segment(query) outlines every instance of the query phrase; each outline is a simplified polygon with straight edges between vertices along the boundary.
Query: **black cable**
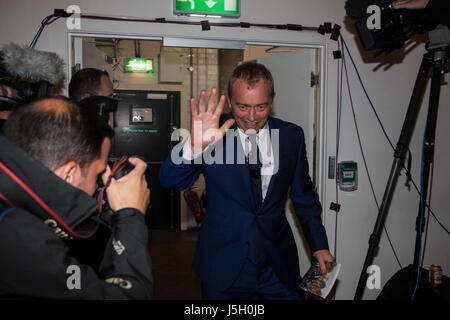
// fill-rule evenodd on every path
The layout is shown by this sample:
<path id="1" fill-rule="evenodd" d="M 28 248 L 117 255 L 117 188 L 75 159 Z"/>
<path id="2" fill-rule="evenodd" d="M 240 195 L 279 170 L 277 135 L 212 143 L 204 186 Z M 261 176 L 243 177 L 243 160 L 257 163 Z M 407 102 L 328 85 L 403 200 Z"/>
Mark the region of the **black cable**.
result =
<path id="1" fill-rule="evenodd" d="M 371 100 L 368 94 L 355 63 L 353 58 L 347 45 L 344 39 L 342 37 L 344 46 L 351 60 L 353 66 L 355 70 L 359 81 L 371 107 L 383 132 L 383 133 L 387 140 L 393 150 L 395 150 L 395 148 L 385 129 Z M 431 208 L 426 202 L 425 204 L 426 206 L 430 211 L 432 215 L 436 221 L 441 227 L 445 231 L 450 235 L 450 231 L 444 226 L 436 216 Z M 416 190 L 419 195 L 421 194 L 419 189 L 417 185 L 413 179 L 411 179 L 411 181 Z M 402 167 L 406 170 L 404 166 Z"/>
<path id="2" fill-rule="evenodd" d="M 368 179 L 372 194 L 376 204 L 378 211 L 380 208 L 374 189 L 370 173 L 369 172 L 367 163 L 360 136 L 358 125 L 356 120 L 356 116 L 352 96 L 351 94 L 347 68 L 345 59 L 345 55 L 343 55 L 343 63 L 345 71 L 346 76 L 346 80 L 348 91 L 352 113 L 359 145 L 360 150 Z M 396 259 L 401 270 L 402 266 L 393 245 L 388 232 L 385 225 L 383 225 L 384 232 L 385 232 L 389 243 L 392 250 Z M 342 37 L 341 40 L 342 42 Z"/>
<path id="3" fill-rule="evenodd" d="M 50 22 L 49 22 L 54 16 L 55 15 L 50 15 L 46 17 L 41 21 L 41 24 L 37 32 L 29 46 L 30 48 L 34 48 L 36 44 L 46 25 L 50 24 L 60 18 L 58 17 L 54 20 Z"/>

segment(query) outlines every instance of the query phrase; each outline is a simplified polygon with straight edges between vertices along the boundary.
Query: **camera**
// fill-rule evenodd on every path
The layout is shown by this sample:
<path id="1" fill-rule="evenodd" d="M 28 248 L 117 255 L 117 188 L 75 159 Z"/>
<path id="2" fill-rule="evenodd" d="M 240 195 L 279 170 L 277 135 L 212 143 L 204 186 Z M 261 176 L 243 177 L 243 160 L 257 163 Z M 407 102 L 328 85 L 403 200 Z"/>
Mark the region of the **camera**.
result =
<path id="1" fill-rule="evenodd" d="M 0 85 L 2 85 L 4 91 L 6 86 L 11 89 L 12 95 L 11 97 L 2 96 L 2 103 L 0 103 L 0 110 L 11 110 L 18 104 L 22 102 L 36 98 L 44 97 L 48 96 L 52 94 L 53 86 L 49 83 L 45 81 L 35 82 L 30 82 L 23 79 L 11 79 L 10 75 L 0 72 Z"/>
<path id="2" fill-rule="evenodd" d="M 83 99 L 79 102 L 80 108 L 86 108 L 94 110 L 99 117 L 103 118 L 107 121 L 111 112 L 116 112 L 118 105 L 118 100 L 114 98 L 110 97 L 102 96 L 90 96 Z"/>
<path id="3" fill-rule="evenodd" d="M 21 103 L 36 98 L 50 96 L 53 92 L 53 87 L 64 78 L 64 61 L 55 53 L 40 51 L 27 47 L 22 47 L 16 44 L 12 43 L 3 46 L 0 52 L 0 84 L 1 88 L 0 101 L 0 110 L 11 110 Z"/>
<path id="4" fill-rule="evenodd" d="M 346 12 L 349 17 L 355 21 L 355 26 L 362 44 L 365 50 L 374 50 L 379 49 L 386 54 L 396 49 L 400 49 L 405 43 L 409 39 L 415 35 L 420 34 L 435 29 L 438 23 L 425 17 L 423 10 L 394 9 L 389 5 L 394 1 L 390 0 L 347 0 L 345 6 Z M 366 12 L 367 8 L 372 5 L 380 7 L 380 27 L 370 29 L 367 24 L 370 15 Z"/>
<path id="5" fill-rule="evenodd" d="M 129 162 L 127 156 L 124 156 L 120 158 L 114 157 L 110 157 L 107 162 L 107 163 L 111 170 L 110 177 L 109 175 L 108 179 L 105 184 L 100 176 L 98 179 L 97 184 L 97 189 L 94 196 L 99 203 L 99 214 L 111 210 L 107 198 L 106 191 L 112 178 L 119 179 L 126 175 L 133 170 L 135 166 Z"/>

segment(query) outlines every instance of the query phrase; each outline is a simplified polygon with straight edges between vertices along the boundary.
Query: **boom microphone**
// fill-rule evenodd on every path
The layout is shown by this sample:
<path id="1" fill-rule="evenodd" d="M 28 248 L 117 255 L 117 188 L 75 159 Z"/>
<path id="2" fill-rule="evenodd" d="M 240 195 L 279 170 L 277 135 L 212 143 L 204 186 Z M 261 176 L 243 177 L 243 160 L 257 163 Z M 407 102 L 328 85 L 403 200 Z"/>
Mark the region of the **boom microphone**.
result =
<path id="1" fill-rule="evenodd" d="M 55 53 L 40 51 L 27 47 L 22 47 L 11 42 L 10 44 L 3 46 L 0 56 L 1 67 L 10 75 L 20 77 L 18 78 L 30 79 L 34 81 L 46 81 L 53 85 L 54 85 L 64 78 L 64 61 Z"/>
<path id="2" fill-rule="evenodd" d="M 356 21 L 364 20 L 367 16 L 367 8 L 372 5 L 376 5 L 382 8 L 390 5 L 394 0 L 347 0 L 345 4 L 345 9 L 348 17 Z"/>

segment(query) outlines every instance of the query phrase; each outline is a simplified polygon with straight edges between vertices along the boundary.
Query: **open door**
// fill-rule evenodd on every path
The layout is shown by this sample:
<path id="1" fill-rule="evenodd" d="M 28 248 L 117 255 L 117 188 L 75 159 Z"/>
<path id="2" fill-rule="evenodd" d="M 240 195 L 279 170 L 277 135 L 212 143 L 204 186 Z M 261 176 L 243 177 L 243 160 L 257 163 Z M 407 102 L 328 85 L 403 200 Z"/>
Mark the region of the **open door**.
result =
<path id="1" fill-rule="evenodd" d="M 314 170 L 315 166 L 314 162 L 315 122 L 315 92 L 314 87 L 311 87 L 311 73 L 316 74 L 315 65 L 315 49 L 301 49 L 301 50 L 275 55 L 258 59 L 258 61 L 266 66 L 271 72 L 273 76 L 276 95 L 274 103 L 273 116 L 296 124 L 304 129 L 308 161 L 310 168 L 310 175 L 314 180 Z"/>
<path id="2" fill-rule="evenodd" d="M 316 128 L 316 119 L 318 118 L 316 113 L 316 86 L 311 84 L 312 72 L 315 76 L 317 73 L 315 49 L 306 48 L 294 51 L 261 58 L 257 60 L 266 66 L 272 73 L 274 80 L 274 85 L 276 94 L 274 102 L 273 113 L 274 117 L 297 124 L 304 130 L 307 155 L 309 166 L 309 173 L 317 189 L 316 168 L 320 168 L 315 155 L 317 137 Z M 310 252 L 302 233 L 297 232 L 297 228 L 301 230 L 296 218 L 294 209 L 290 199 L 286 202 L 286 210 L 287 218 L 293 231 L 298 250 L 301 273 L 304 274 L 308 269 L 311 263 L 310 258 Z"/>

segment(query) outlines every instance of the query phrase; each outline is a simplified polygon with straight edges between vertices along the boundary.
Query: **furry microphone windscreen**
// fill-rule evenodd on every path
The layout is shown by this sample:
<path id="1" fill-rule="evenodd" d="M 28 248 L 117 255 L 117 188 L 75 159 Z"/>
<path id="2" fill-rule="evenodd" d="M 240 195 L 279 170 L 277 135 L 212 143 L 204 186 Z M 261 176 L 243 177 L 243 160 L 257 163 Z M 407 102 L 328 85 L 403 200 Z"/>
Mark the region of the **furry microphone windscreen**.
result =
<path id="1" fill-rule="evenodd" d="M 22 78 L 28 78 L 35 81 L 47 81 L 51 84 L 54 85 L 64 78 L 64 61 L 55 53 L 36 50 L 25 46 L 23 47 L 13 43 L 3 46 L 1 54 L 2 63 L 5 69 L 10 75 Z"/>

